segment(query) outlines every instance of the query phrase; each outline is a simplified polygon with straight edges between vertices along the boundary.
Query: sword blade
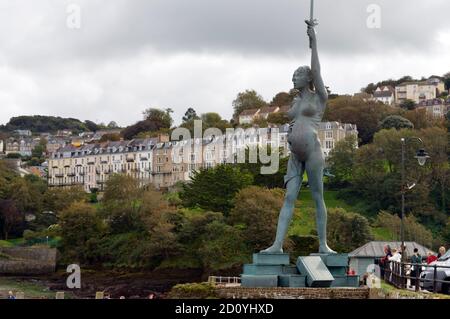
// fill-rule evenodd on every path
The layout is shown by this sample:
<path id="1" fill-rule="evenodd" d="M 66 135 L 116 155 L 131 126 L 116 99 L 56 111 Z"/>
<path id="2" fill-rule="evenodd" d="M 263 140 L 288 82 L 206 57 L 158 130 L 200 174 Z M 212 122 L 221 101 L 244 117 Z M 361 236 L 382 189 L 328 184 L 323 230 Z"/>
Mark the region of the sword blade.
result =
<path id="1" fill-rule="evenodd" d="M 313 21 L 314 19 L 314 0 L 311 0 L 310 11 L 310 21 Z"/>

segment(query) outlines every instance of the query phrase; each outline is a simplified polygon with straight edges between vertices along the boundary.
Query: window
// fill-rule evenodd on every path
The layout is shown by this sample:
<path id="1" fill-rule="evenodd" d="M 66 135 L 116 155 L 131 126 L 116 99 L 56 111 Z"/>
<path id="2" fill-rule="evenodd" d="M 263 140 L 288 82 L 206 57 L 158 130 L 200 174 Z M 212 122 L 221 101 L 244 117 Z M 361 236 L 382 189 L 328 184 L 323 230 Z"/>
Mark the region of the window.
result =
<path id="1" fill-rule="evenodd" d="M 331 131 L 326 131 L 326 138 L 328 139 L 332 139 L 333 137 L 333 132 Z"/>

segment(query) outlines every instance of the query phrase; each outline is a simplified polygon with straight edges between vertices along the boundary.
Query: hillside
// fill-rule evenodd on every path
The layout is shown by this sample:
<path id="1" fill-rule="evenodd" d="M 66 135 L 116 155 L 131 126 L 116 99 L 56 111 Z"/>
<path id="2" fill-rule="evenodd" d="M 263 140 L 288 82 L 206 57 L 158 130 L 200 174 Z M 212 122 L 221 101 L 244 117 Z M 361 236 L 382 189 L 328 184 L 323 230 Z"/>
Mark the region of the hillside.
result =
<path id="1" fill-rule="evenodd" d="M 316 226 L 315 206 L 309 189 L 302 189 L 300 193 L 299 200 L 296 205 L 294 218 L 291 226 L 289 230 L 289 235 L 301 235 L 305 236 L 310 235 L 315 232 Z M 350 212 L 357 212 L 357 210 L 343 201 L 337 198 L 337 191 L 327 190 L 324 194 L 325 201 L 328 208 L 342 208 Z M 387 229 L 379 227 L 371 227 L 374 236 L 374 240 L 379 240 L 383 241 L 396 240 L 396 236 Z"/>
<path id="2" fill-rule="evenodd" d="M 71 118 L 66 118 L 50 116 L 33 115 L 35 116 L 20 116 L 11 118 L 9 122 L 5 125 L 0 126 L 0 131 L 10 133 L 16 130 L 30 130 L 34 133 L 54 133 L 60 130 L 70 130 L 76 133 L 87 131 L 94 131 L 102 128 L 94 122 L 88 121 L 83 122 L 77 119 Z"/>

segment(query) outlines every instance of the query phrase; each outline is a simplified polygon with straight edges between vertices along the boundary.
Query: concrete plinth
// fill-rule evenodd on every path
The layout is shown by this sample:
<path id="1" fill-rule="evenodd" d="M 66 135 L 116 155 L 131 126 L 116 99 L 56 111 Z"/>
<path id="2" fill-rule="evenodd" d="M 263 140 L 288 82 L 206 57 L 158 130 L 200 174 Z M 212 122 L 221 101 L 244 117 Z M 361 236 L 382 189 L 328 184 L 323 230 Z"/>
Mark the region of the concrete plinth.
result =
<path id="1" fill-rule="evenodd" d="M 251 288 L 271 288 L 278 287 L 278 275 L 247 275 L 243 274 L 242 276 L 241 274 L 241 285 L 242 287 Z"/>
<path id="2" fill-rule="evenodd" d="M 253 254 L 253 264 L 270 265 L 288 265 L 290 264 L 289 255 L 287 254 L 273 254 L 255 253 L 257 254 Z"/>
<path id="3" fill-rule="evenodd" d="M 283 275 L 279 276 L 279 286 L 282 287 L 299 288 L 306 287 L 306 276 L 300 275 Z"/>

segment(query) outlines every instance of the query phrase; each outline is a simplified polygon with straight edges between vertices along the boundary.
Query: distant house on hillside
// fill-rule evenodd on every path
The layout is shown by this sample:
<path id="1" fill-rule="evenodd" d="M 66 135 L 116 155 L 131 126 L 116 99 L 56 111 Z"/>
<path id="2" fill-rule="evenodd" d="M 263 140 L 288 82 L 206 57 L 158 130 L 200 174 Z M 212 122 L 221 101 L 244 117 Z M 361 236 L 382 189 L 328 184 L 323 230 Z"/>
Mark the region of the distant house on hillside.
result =
<path id="1" fill-rule="evenodd" d="M 374 264 L 378 264 L 381 258 L 385 256 L 384 249 L 385 246 L 388 245 L 393 249 L 398 249 L 402 246 L 400 241 L 372 241 L 356 249 L 349 254 L 350 263 L 350 267 L 355 270 L 357 275 L 362 276 L 367 272 L 369 266 Z M 411 256 L 415 248 L 419 249 L 419 254 L 423 257 L 427 256 L 428 252 L 434 253 L 433 251 L 415 242 L 405 242 L 406 248 L 406 255 Z"/>
<path id="2" fill-rule="evenodd" d="M 376 89 L 373 95 L 373 98 L 377 101 L 381 102 L 387 105 L 391 105 L 394 104 L 395 100 L 395 89 L 391 86 L 381 86 Z"/>
<path id="3" fill-rule="evenodd" d="M 435 119 L 444 118 L 449 110 L 450 110 L 450 99 L 446 101 L 446 100 L 438 98 L 434 99 L 433 99 L 420 102 L 417 108 L 420 109 L 425 109 L 428 116 Z"/>
<path id="4" fill-rule="evenodd" d="M 261 118 L 267 119 L 270 114 L 279 112 L 280 108 L 281 107 L 263 107 L 265 108 L 261 108 L 259 114 L 257 116 Z"/>
<path id="5" fill-rule="evenodd" d="M 406 100 L 413 100 L 417 104 L 421 103 L 422 101 L 434 99 L 438 97 L 441 93 L 445 92 L 445 86 L 444 82 L 437 78 L 431 78 L 425 81 L 421 81 L 405 82 L 400 84 L 395 87 L 395 100 L 397 104 L 400 104 Z"/>
<path id="6" fill-rule="evenodd" d="M 32 136 L 32 132 L 29 130 L 16 130 L 15 129 L 14 134 L 20 137 L 30 137 Z"/>
<path id="7" fill-rule="evenodd" d="M 249 110 L 244 110 L 239 116 L 239 123 L 242 124 L 251 124 L 259 113 L 260 111 L 260 109 L 247 109 Z"/>

